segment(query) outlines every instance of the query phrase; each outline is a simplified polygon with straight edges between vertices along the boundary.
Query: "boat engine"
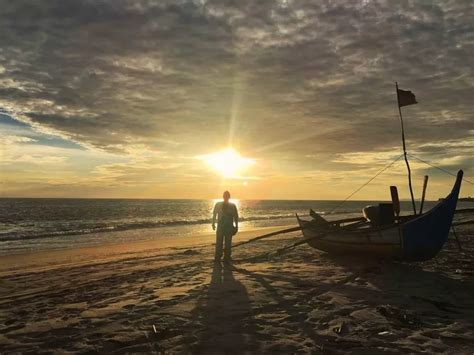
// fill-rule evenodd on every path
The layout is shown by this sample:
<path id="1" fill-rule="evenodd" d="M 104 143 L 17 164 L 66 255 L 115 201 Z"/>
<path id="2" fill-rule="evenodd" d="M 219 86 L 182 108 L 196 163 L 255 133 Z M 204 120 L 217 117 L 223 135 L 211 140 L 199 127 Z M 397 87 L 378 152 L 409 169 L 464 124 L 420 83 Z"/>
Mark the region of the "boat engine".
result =
<path id="1" fill-rule="evenodd" d="M 380 203 L 378 206 L 372 205 L 367 206 L 363 208 L 363 216 L 375 226 L 383 226 L 393 224 L 395 221 L 394 207 L 392 203 Z"/>

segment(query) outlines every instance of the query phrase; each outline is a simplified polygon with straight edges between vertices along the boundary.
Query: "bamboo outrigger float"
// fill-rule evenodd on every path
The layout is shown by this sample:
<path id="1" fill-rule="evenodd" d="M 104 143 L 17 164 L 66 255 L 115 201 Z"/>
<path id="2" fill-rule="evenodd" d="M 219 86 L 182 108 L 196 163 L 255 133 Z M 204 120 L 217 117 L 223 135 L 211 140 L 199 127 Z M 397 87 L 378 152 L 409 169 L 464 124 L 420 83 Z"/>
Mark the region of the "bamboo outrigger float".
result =
<path id="1" fill-rule="evenodd" d="M 421 261 L 431 259 L 441 250 L 447 240 L 455 212 L 463 175 L 462 169 L 460 170 L 450 194 L 433 208 L 426 213 L 398 218 L 395 222 L 387 225 L 375 225 L 369 222 L 362 223 L 358 222 L 341 226 L 332 225 L 322 217 L 312 212 L 313 220 L 303 220 L 297 216 L 298 222 L 303 233 L 304 239 L 312 247 L 324 251 L 337 254 L 366 255 L 384 258 L 390 258 L 411 261 Z"/>

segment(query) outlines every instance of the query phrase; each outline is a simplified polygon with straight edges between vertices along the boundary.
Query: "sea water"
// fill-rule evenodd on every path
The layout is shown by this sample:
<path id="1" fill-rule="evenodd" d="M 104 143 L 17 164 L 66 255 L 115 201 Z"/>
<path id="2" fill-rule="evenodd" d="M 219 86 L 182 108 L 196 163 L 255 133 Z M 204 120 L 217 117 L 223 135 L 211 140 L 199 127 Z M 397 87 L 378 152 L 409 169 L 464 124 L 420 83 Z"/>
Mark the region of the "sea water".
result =
<path id="1" fill-rule="evenodd" d="M 49 250 L 85 246 L 119 241 L 124 242 L 141 239 L 140 230 L 156 229 L 156 237 L 173 237 L 177 236 L 185 238 L 199 233 L 212 232 L 210 224 L 215 200 L 173 200 L 151 199 L 47 199 L 25 198 L 1 198 L 0 203 L 0 255 L 5 255 L 34 250 Z M 255 200 L 236 200 L 240 216 L 239 230 L 248 230 L 262 227 L 296 225 L 295 213 L 306 217 L 310 208 L 322 214 L 328 219 L 333 219 L 360 216 L 362 208 L 367 205 L 380 203 L 377 201 L 347 201 L 341 205 L 341 201 Z M 404 200 L 401 204 L 403 212 L 410 213 L 411 203 Z M 425 210 L 431 208 L 437 202 L 426 202 Z M 150 239 L 150 233 L 141 233 L 145 235 Z"/>

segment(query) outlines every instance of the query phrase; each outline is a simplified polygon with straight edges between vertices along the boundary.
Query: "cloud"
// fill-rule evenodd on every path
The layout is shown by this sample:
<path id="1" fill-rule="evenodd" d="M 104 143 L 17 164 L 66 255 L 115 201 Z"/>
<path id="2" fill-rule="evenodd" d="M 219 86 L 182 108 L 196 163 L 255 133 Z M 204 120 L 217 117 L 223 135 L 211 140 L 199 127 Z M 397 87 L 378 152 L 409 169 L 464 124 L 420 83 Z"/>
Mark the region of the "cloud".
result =
<path id="1" fill-rule="evenodd" d="M 55 165 L 60 164 L 66 161 L 66 157 L 51 154 L 51 151 L 45 152 L 38 152 L 34 153 L 26 147 L 36 144 L 37 140 L 33 138 L 25 136 L 2 134 L 0 131 L 0 140 L 2 143 L 0 155 L 0 164 L 4 167 L 7 165 L 16 165 L 24 163 L 39 165 Z"/>
<path id="2" fill-rule="evenodd" d="M 2 136 L 2 139 L 5 145 L 7 145 L 17 143 L 27 143 L 36 142 L 36 140 L 29 137 L 20 136 L 16 136 L 15 135 L 11 136 Z"/>
<path id="3" fill-rule="evenodd" d="M 57 136 L 93 150 L 135 156 L 142 151 L 190 157 L 221 149 L 229 144 L 254 156 L 271 161 L 279 159 L 290 162 L 286 169 L 311 170 L 306 155 L 317 155 L 329 170 L 346 169 L 348 156 L 353 161 L 370 153 L 394 151 L 400 148 L 399 122 L 394 89 L 394 81 L 416 93 L 419 105 L 403 108 L 409 148 L 433 158 L 440 153 L 445 164 L 469 164 L 473 146 L 448 146 L 448 142 L 472 140 L 474 118 L 472 104 L 474 82 L 472 54 L 472 4 L 469 0 L 419 2 L 365 1 L 361 2 L 267 1 L 182 1 L 82 0 L 73 2 L 36 0 L 0 1 L 0 108 L 42 133 Z M 194 166 L 181 174 L 195 175 Z"/>

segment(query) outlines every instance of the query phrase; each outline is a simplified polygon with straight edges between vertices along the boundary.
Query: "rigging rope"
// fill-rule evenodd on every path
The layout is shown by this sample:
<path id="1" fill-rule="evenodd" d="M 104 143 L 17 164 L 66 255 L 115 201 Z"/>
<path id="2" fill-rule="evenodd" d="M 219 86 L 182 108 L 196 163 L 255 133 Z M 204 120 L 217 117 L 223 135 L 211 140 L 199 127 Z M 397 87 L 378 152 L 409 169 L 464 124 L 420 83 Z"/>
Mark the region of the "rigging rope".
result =
<path id="1" fill-rule="evenodd" d="M 389 164 L 382 169 L 375 175 L 353 192 L 340 203 L 335 207 L 329 211 L 329 214 L 333 212 L 341 206 L 354 195 L 359 191 L 366 186 L 371 182 L 378 176 L 393 165 L 397 161 L 405 155 L 403 154 L 402 154 L 396 158 Z"/>
<path id="2" fill-rule="evenodd" d="M 437 166 L 433 164 L 415 156 L 413 154 L 407 153 L 409 156 L 421 162 L 426 164 L 443 172 L 455 177 L 458 175 L 447 170 Z M 471 181 L 465 178 L 463 178 L 464 181 L 472 185 L 474 185 L 474 182 Z"/>
<path id="3" fill-rule="evenodd" d="M 359 191 L 366 186 L 382 173 L 389 168 L 405 155 L 403 153 L 397 157 L 389 164 L 376 173 L 373 177 L 363 184 L 342 201 L 335 207 L 329 211 L 329 214 L 333 212 L 341 206 L 354 195 Z M 447 170 L 437 166 L 429 162 L 423 160 L 409 153 L 406 154 L 417 160 L 441 171 L 453 176 L 458 176 L 454 174 Z M 306 243 L 307 239 L 304 238 L 292 244 L 279 249 L 276 252 L 276 254 L 280 254 L 281 252 L 289 250 L 294 248 L 299 245 Z M 259 258 L 266 257 L 274 252 L 268 252 L 262 254 L 255 257 L 244 259 L 243 260 L 249 261 L 254 260 L 258 260 Z M 473 224 L 474 220 L 469 220 L 471 221 L 461 222 L 455 225 Z M 473 182 L 464 178 L 463 180 L 470 184 L 474 184 Z M 241 243 L 245 245 L 245 242 Z M 314 238 L 308 238 L 313 239 Z"/>
<path id="4" fill-rule="evenodd" d="M 348 200 L 359 191 L 366 186 L 371 182 L 378 176 L 390 167 L 401 158 L 405 154 L 402 154 L 396 158 L 389 164 L 382 169 L 374 176 L 365 183 L 358 188 L 342 201 L 335 207 L 329 211 L 329 214 L 333 212 L 343 205 Z M 452 176 L 456 177 L 457 175 L 447 170 L 437 166 L 416 156 L 412 155 L 414 154 L 406 153 L 411 157 L 421 162 L 439 170 Z M 474 186 L 474 182 L 471 181 L 463 177 L 463 181 L 464 181 Z"/>

